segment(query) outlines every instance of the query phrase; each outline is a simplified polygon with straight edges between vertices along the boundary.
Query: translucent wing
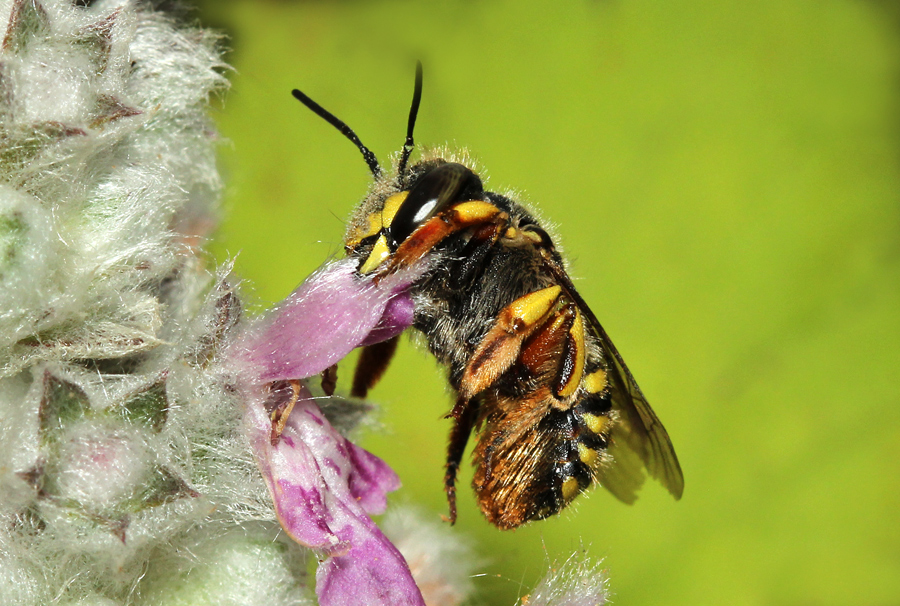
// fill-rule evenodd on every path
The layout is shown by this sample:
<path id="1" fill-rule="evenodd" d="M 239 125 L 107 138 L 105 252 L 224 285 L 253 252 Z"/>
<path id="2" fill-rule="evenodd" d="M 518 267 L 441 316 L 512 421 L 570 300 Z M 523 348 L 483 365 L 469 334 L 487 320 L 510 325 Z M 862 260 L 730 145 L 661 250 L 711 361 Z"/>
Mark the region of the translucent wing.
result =
<path id="1" fill-rule="evenodd" d="M 579 307 L 594 335 L 598 340 L 608 367 L 607 372 L 613 408 L 620 419 L 613 428 L 608 451 L 613 461 L 597 471 L 599 483 L 616 497 L 627 503 L 633 503 L 637 497 L 636 493 L 644 481 L 644 469 L 657 480 L 677 499 L 681 499 L 684 483 L 682 471 L 667 432 L 647 401 L 609 337 L 582 297 L 578 294 L 566 272 L 556 261 L 547 259 L 547 267 Z"/>
<path id="2" fill-rule="evenodd" d="M 600 470 L 600 483 L 618 498 L 630 504 L 636 499 L 636 491 L 643 482 L 643 472 L 638 464 L 642 462 L 650 476 L 656 479 L 677 499 L 681 498 L 684 485 L 683 474 L 669 437 L 664 427 L 648 403 L 620 355 L 599 323 L 587 307 L 581 307 L 596 334 L 610 366 L 607 370 L 612 394 L 613 409 L 619 413 L 619 422 L 613 427 L 609 450 L 613 460 L 612 464 Z"/>

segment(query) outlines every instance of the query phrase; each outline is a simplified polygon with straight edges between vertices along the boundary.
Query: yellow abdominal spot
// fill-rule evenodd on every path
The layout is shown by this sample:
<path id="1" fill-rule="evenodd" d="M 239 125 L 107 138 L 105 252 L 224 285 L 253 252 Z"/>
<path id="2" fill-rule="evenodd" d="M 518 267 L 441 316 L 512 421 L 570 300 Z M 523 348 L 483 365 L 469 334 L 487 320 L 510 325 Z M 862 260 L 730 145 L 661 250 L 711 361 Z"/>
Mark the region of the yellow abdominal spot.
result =
<path id="1" fill-rule="evenodd" d="M 580 443 L 577 446 L 578 449 L 579 459 L 584 463 L 590 467 L 595 467 L 599 459 L 599 452 Z"/>
<path id="2" fill-rule="evenodd" d="M 607 386 L 607 377 L 606 372 L 602 369 L 600 369 L 588 375 L 584 379 L 584 386 L 586 391 L 591 394 L 595 394 L 601 392 Z"/>
<path id="3" fill-rule="evenodd" d="M 608 417 L 587 413 L 585 413 L 581 416 L 584 422 L 591 432 L 598 435 L 602 434 L 607 422 Z"/>
<path id="4" fill-rule="evenodd" d="M 568 502 L 574 498 L 578 494 L 579 490 L 578 481 L 573 477 L 569 477 L 564 480 L 562 486 L 562 494 L 564 501 Z"/>

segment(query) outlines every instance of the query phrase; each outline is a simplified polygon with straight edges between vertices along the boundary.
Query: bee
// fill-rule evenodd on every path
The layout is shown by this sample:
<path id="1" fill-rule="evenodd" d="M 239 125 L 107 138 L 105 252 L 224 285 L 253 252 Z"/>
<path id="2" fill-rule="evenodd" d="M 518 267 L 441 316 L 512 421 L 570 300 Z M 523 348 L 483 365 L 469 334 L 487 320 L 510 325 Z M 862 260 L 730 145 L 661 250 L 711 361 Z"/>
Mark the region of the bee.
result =
<path id="1" fill-rule="evenodd" d="M 485 190 L 481 179 L 464 158 L 441 152 L 425 153 L 418 163 L 408 164 L 414 145 L 413 132 L 422 94 L 422 66 L 418 65 L 405 143 L 392 173 L 384 172 L 374 155 L 348 126 L 297 89 L 292 95 L 350 139 L 360 150 L 375 180 L 370 192 L 353 213 L 344 238 L 346 256 L 358 261 L 358 273 L 376 280 L 423 260 L 428 269 L 409 289 L 415 306 L 413 327 L 423 334 L 429 350 L 447 368 L 449 383 L 455 393 L 444 483 L 452 522 L 456 519 L 456 477 L 471 433 L 476 433 L 473 487 L 482 513 L 495 526 L 505 530 L 556 514 L 595 482 L 626 503 L 632 503 L 647 471 L 678 500 L 683 493 L 683 475 L 671 441 L 603 327 L 574 286 L 551 236 L 522 204 L 508 196 Z M 363 348 L 356 368 L 351 395 L 363 398 L 384 373 L 398 342 L 396 338 Z"/>

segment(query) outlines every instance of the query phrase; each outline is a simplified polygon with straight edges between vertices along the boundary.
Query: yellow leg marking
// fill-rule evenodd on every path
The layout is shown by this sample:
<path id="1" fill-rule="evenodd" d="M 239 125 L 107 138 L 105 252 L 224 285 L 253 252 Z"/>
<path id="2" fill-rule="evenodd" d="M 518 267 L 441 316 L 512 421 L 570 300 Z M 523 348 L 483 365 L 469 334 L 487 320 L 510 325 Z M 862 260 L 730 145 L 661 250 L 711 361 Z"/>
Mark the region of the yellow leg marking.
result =
<path id="1" fill-rule="evenodd" d="M 518 361 L 531 375 L 538 376 L 560 370 L 560 349 L 564 347 L 569 338 L 568 335 L 574 321 L 575 307 L 570 305 L 558 310 L 555 306 L 546 321 L 538 325 L 537 329 L 531 334 L 519 353 Z M 568 364 L 561 370 L 565 377 L 558 377 L 554 383 L 554 389 L 569 376 L 566 369 L 570 369 L 574 364 Z"/>
<path id="2" fill-rule="evenodd" d="M 518 229 L 510 226 L 503 234 L 503 238 L 511 243 L 511 245 L 518 246 L 527 244 L 536 245 L 540 245 L 543 241 L 540 235 L 532 231 L 525 229 Z"/>
<path id="3" fill-rule="evenodd" d="M 523 236 L 535 244 L 540 244 L 543 242 L 542 237 L 538 234 L 532 231 L 528 230 L 523 230 L 522 232 Z"/>
<path id="4" fill-rule="evenodd" d="M 361 274 L 367 274 L 379 267 L 384 260 L 391 254 L 384 235 L 381 235 L 378 239 L 370 254 L 359 270 Z"/>
<path id="5" fill-rule="evenodd" d="M 584 377 L 584 386 L 586 391 L 591 394 L 599 393 L 605 389 L 607 385 L 607 376 L 606 371 L 602 369 L 599 369 Z"/>
<path id="6" fill-rule="evenodd" d="M 569 502 L 578 494 L 579 490 L 578 481 L 573 477 L 569 477 L 564 480 L 562 486 L 562 493 L 564 501 Z"/>
<path id="7" fill-rule="evenodd" d="M 561 292 L 561 286 L 554 285 L 523 296 L 511 303 L 501 314 L 508 310 L 510 318 L 510 323 L 516 332 L 532 326 L 546 315 L 557 301 Z"/>
<path id="8" fill-rule="evenodd" d="M 402 242 L 386 266 L 375 279 L 377 280 L 402 268 L 411 266 L 429 252 L 439 243 L 450 236 L 470 228 L 487 228 L 493 226 L 498 233 L 504 231 L 509 219 L 508 215 L 493 204 L 479 201 L 472 201 L 459 204 L 439 213 L 417 227 L 413 233 Z"/>
<path id="9" fill-rule="evenodd" d="M 551 312 L 556 304 L 561 292 L 561 286 L 556 285 L 524 295 L 501 310 L 495 323 L 479 344 L 465 369 L 460 383 L 459 392 L 461 399 L 467 401 L 490 386 L 515 363 L 521 353 L 523 341 L 536 330 L 540 328 L 542 322 Z"/>
<path id="10" fill-rule="evenodd" d="M 481 201 L 468 201 L 453 206 L 453 209 L 463 223 L 470 224 L 482 221 L 486 221 L 495 217 L 498 213 L 498 207 L 492 203 Z"/>
<path id="11" fill-rule="evenodd" d="M 405 201 L 409 193 L 408 191 L 404 191 L 389 197 L 385 202 L 381 215 L 380 220 L 384 227 L 390 227 L 392 221 L 403 202 Z"/>
<path id="12" fill-rule="evenodd" d="M 574 348 L 574 363 L 571 374 L 566 382 L 559 391 L 558 394 L 562 398 L 571 396 L 577 389 L 581 382 L 585 360 L 584 326 L 581 313 L 576 308 L 575 313 L 575 319 L 569 332 L 570 338 L 568 342 L 568 349 Z"/>
<path id="13" fill-rule="evenodd" d="M 608 421 L 608 417 L 604 416 L 585 413 L 581 416 L 585 424 L 591 432 L 598 435 L 602 435 L 604 429 Z"/>
<path id="14" fill-rule="evenodd" d="M 579 458 L 581 461 L 590 467 L 595 467 L 600 457 L 599 452 L 580 443 L 577 444 Z"/>

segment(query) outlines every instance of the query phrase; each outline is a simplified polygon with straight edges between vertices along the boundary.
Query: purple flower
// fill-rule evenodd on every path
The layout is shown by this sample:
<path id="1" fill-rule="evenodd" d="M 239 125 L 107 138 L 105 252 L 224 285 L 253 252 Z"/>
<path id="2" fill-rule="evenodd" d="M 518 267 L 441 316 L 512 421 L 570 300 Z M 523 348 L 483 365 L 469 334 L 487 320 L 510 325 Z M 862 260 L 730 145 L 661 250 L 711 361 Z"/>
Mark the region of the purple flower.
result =
<path id="1" fill-rule="evenodd" d="M 238 343 L 237 360 L 263 383 L 281 380 L 302 379 L 316 375 L 343 358 L 357 346 L 380 342 L 398 334 L 412 324 L 413 303 L 404 290 L 421 272 L 415 269 L 393 274 L 377 283 L 355 275 L 356 261 L 343 260 L 326 264 L 304 282 Z"/>
<path id="2" fill-rule="evenodd" d="M 319 374 L 360 345 L 375 343 L 399 334 L 412 323 L 413 305 L 405 289 L 420 273 L 420 268 L 394 274 L 378 282 L 355 275 L 355 262 L 345 260 L 327 264 L 309 278 L 267 316 L 249 329 L 229 351 L 229 358 L 239 369 L 247 388 L 246 422 L 257 460 L 273 499 L 276 513 L 284 530 L 296 541 L 325 554 L 316 574 L 316 593 L 322 606 L 348 606 L 356 604 L 425 605 L 403 556 L 381 532 L 368 515 L 384 512 L 387 492 L 398 489 L 400 480 L 384 461 L 350 442 L 332 427 L 303 385 L 295 395 L 296 402 L 279 439 L 272 440 L 272 420 L 265 407 L 266 385 L 276 381 L 304 379 Z"/>

